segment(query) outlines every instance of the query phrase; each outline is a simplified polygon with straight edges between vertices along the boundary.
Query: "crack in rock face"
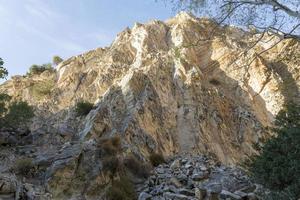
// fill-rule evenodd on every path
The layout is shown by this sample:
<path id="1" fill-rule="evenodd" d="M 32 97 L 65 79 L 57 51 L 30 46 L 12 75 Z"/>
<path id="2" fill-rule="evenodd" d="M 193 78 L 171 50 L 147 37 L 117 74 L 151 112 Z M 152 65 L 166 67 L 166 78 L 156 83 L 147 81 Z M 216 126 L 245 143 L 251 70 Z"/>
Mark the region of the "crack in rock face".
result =
<path id="1" fill-rule="evenodd" d="M 300 74 L 299 70 L 300 56 L 300 45 L 298 41 L 287 39 L 258 57 L 259 52 L 276 43 L 279 38 L 266 34 L 256 46 L 251 45 L 262 35 L 249 33 L 230 26 L 214 28 L 216 23 L 208 19 L 195 17 L 186 13 L 182 13 L 164 22 L 155 20 L 145 24 L 137 24 L 131 29 L 127 28 L 117 36 L 111 46 L 97 49 L 70 58 L 60 63 L 55 70 L 29 76 L 15 76 L 0 86 L 0 93 L 7 93 L 14 99 L 26 101 L 35 107 L 35 115 L 29 130 L 0 130 L 0 199 L 12 196 L 31 198 L 52 199 L 101 199 L 110 183 L 110 176 L 104 173 L 105 157 L 102 148 L 110 149 L 118 160 L 122 161 L 128 156 L 132 155 L 141 163 L 148 163 L 152 154 L 157 153 L 169 158 L 183 154 L 198 155 L 189 159 L 195 164 L 202 163 L 212 171 L 201 170 L 196 166 L 192 166 L 196 173 L 183 171 L 180 176 L 173 179 L 174 183 L 164 194 L 156 194 L 154 189 L 141 191 L 141 199 L 150 199 L 149 195 L 159 199 L 184 199 L 188 196 L 210 195 L 209 187 L 202 180 L 205 176 L 208 185 L 218 179 L 217 190 L 222 184 L 222 191 L 217 193 L 237 198 L 250 193 L 232 188 L 223 184 L 223 179 L 229 182 L 234 179 L 237 169 L 225 167 L 238 165 L 257 152 L 253 144 L 260 145 L 272 135 L 264 127 L 272 127 L 274 118 L 284 105 L 290 102 L 300 103 Z M 154 186 L 159 191 L 165 191 L 162 183 L 177 175 L 170 164 L 154 170 L 167 170 L 168 177 L 161 177 L 157 171 Z M 93 104 L 92 110 L 85 116 L 76 116 L 75 107 L 79 101 L 86 101 Z M 24 177 L 16 175 L 15 164 L 20 159 L 30 168 Z M 221 163 L 221 167 L 206 165 L 202 157 L 197 161 L 199 155 L 210 155 Z M 118 138 L 118 150 L 106 146 L 114 138 Z M 203 182 L 203 186 L 190 188 L 189 183 Z M 210 35 L 212 28 L 216 31 L 212 40 L 204 40 Z M 173 187 L 184 184 L 181 191 Z M 178 161 L 184 169 L 183 158 Z M 237 178 L 245 175 L 238 174 Z"/>

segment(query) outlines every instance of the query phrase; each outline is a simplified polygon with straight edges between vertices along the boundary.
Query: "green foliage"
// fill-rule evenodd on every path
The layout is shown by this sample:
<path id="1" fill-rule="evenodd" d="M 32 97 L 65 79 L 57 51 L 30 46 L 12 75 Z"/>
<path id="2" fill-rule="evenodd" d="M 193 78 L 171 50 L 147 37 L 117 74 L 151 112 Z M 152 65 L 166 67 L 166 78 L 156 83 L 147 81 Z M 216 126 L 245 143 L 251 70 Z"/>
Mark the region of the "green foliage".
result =
<path id="1" fill-rule="evenodd" d="M 33 107 L 28 105 L 28 103 L 23 101 L 15 101 L 11 103 L 10 103 L 8 107 L 8 111 L 4 118 L 4 120 L 9 126 L 14 127 L 26 126 L 26 125 L 31 119 L 34 115 Z"/>
<path id="2" fill-rule="evenodd" d="M 273 196 L 273 199 L 279 199 L 283 196 L 286 197 L 282 199 L 288 199 L 293 196 L 298 197 L 294 199 L 300 198 L 300 149 L 300 106 L 292 104 L 290 104 L 277 115 L 275 124 L 278 126 L 273 130 L 277 133 L 277 137 L 270 138 L 263 146 L 260 155 L 254 158 L 250 166 L 250 171 L 256 181 L 272 190 L 272 193 L 268 196 Z"/>
<path id="3" fill-rule="evenodd" d="M 178 60 L 181 56 L 180 47 L 174 47 L 174 54 L 175 58 L 178 58 Z"/>
<path id="4" fill-rule="evenodd" d="M 0 92 L 0 118 L 4 116 L 7 112 L 8 110 L 6 106 L 7 106 L 7 104 L 11 99 L 12 98 L 8 95 L 3 93 L 1 94 Z"/>
<path id="5" fill-rule="evenodd" d="M 16 128 L 21 127 L 25 127 L 26 125 L 31 119 L 34 115 L 33 107 L 28 105 L 26 102 L 20 101 L 12 101 L 11 103 L 11 98 L 9 95 L 5 94 L 0 94 L 0 127 L 11 127 Z"/>
<path id="6" fill-rule="evenodd" d="M 32 75 L 44 73 L 42 72 L 46 71 L 52 71 L 50 72 L 54 71 L 54 68 L 53 68 L 51 63 L 45 63 L 47 64 L 37 65 L 35 64 L 30 67 L 29 70 L 28 75 Z"/>
<path id="7" fill-rule="evenodd" d="M 4 64 L 4 63 L 1 57 L 0 59 L 0 79 L 1 79 L 5 78 L 8 74 L 7 68 L 6 70 L 3 66 Z"/>
<path id="8" fill-rule="evenodd" d="M 109 200 L 133 200 L 137 199 L 133 184 L 132 183 L 127 177 L 121 175 L 120 180 L 114 181 L 111 186 L 106 193 Z"/>
<path id="9" fill-rule="evenodd" d="M 213 78 L 209 80 L 209 83 L 213 85 L 217 86 L 221 84 L 220 81 L 216 80 L 218 79 Z"/>
<path id="10" fill-rule="evenodd" d="M 22 158 L 24 159 L 17 160 L 15 164 L 14 169 L 15 173 L 22 176 L 28 177 L 33 173 L 34 169 L 34 165 L 32 159 L 28 158 Z"/>
<path id="11" fill-rule="evenodd" d="M 52 61 L 54 65 L 56 65 L 60 64 L 63 60 L 62 58 L 56 55 L 55 57 L 54 55 Z"/>
<path id="12" fill-rule="evenodd" d="M 55 85 L 54 81 L 52 80 L 46 80 L 38 82 L 37 81 L 34 85 L 30 86 L 32 87 L 30 88 L 32 93 L 35 98 L 40 99 L 44 98 L 45 96 L 50 94 L 52 89 Z"/>
<path id="13" fill-rule="evenodd" d="M 155 153 L 151 153 L 149 159 L 152 165 L 155 167 L 165 162 L 164 158 L 161 154 Z"/>
<path id="14" fill-rule="evenodd" d="M 287 104 L 285 108 L 279 112 L 277 116 L 275 121 L 275 125 L 279 127 L 279 129 L 285 128 L 300 127 L 300 106 L 298 105 L 293 104 L 289 103 L 291 104 Z"/>
<path id="15" fill-rule="evenodd" d="M 77 103 L 75 107 L 75 111 L 78 117 L 79 116 L 85 116 L 92 110 L 94 105 L 91 103 L 85 101 L 81 101 Z"/>

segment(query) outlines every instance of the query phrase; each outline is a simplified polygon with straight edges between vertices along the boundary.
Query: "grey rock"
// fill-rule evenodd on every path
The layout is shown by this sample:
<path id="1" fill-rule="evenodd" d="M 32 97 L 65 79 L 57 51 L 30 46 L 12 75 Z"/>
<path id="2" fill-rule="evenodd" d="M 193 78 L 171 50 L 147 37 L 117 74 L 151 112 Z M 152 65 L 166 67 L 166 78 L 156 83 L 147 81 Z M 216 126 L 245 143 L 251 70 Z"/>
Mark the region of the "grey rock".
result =
<path id="1" fill-rule="evenodd" d="M 158 174 L 164 174 L 165 173 L 165 169 L 163 168 L 157 168 L 155 169 Z"/>
<path id="2" fill-rule="evenodd" d="M 184 184 L 186 184 L 188 182 L 188 178 L 187 175 L 183 174 L 180 174 L 175 177 L 180 181 L 178 182 L 180 182 Z"/>
<path id="3" fill-rule="evenodd" d="M 144 192 L 140 193 L 140 194 L 138 198 L 138 200 L 151 200 L 152 198 L 153 197 L 149 194 L 145 192 Z"/>
<path id="4" fill-rule="evenodd" d="M 208 178 L 208 173 L 206 172 L 199 172 L 192 175 L 192 180 L 195 181 L 201 181 Z"/>
<path id="5" fill-rule="evenodd" d="M 173 170 L 176 169 L 180 167 L 180 162 L 177 158 L 175 161 L 173 161 L 171 165 L 170 164 L 170 168 Z"/>
<path id="6" fill-rule="evenodd" d="M 258 198 L 254 193 L 250 193 L 248 194 L 247 195 L 247 199 L 250 200 L 258 200 Z"/>
<path id="7" fill-rule="evenodd" d="M 207 191 L 205 189 L 201 188 L 195 188 L 195 196 L 198 200 L 202 200 L 206 197 L 207 193 Z"/>
<path id="8" fill-rule="evenodd" d="M 228 198 L 232 200 L 241 200 L 242 198 L 240 196 L 225 190 L 222 190 L 220 196 L 222 199 L 227 199 Z"/>
<path id="9" fill-rule="evenodd" d="M 188 163 L 188 165 L 187 163 L 184 167 L 185 169 L 189 169 L 193 167 L 193 165 L 192 165 Z"/>
<path id="10" fill-rule="evenodd" d="M 202 171 L 207 171 L 208 170 L 206 166 L 201 166 L 200 169 Z"/>
<path id="11" fill-rule="evenodd" d="M 245 199 L 247 197 L 247 193 L 245 193 L 241 191 L 236 191 L 233 193 L 239 196 L 243 199 Z"/>
<path id="12" fill-rule="evenodd" d="M 170 183 L 177 187 L 178 188 L 182 187 L 182 185 L 177 178 L 173 177 L 170 179 Z"/>
<path id="13" fill-rule="evenodd" d="M 212 183 L 208 185 L 207 188 L 211 193 L 218 193 L 216 194 L 221 193 L 222 189 L 222 184 L 218 183 Z"/>
<path id="14" fill-rule="evenodd" d="M 255 191 L 256 187 L 256 185 L 252 184 L 254 185 L 249 185 L 244 187 L 239 190 L 246 193 L 250 193 L 254 191 Z"/>
<path id="15" fill-rule="evenodd" d="M 183 188 L 179 189 L 179 194 L 182 194 L 188 196 L 195 196 L 195 192 L 194 192 L 191 190 Z"/>
<path id="16" fill-rule="evenodd" d="M 185 195 L 172 193 L 168 192 L 167 192 L 163 194 L 163 197 L 169 200 L 189 200 L 189 197 Z"/>

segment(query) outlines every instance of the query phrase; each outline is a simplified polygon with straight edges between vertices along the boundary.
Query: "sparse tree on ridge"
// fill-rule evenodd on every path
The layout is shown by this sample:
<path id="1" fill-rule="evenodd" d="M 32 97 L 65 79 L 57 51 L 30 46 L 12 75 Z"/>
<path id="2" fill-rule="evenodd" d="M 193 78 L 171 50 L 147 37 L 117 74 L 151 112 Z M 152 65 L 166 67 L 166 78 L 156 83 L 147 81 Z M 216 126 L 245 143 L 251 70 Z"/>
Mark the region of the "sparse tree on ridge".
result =
<path id="1" fill-rule="evenodd" d="M 7 69 L 3 67 L 4 63 L 1 57 L 0 60 L 0 79 L 2 79 L 6 77 L 7 77 L 8 73 Z"/>
<path id="2" fill-rule="evenodd" d="M 31 119 L 34 115 L 34 110 L 32 106 L 28 105 L 28 103 L 23 101 L 12 101 L 12 97 L 7 94 L 3 93 L 0 93 L 0 128 L 6 127 L 15 128 L 21 127 L 24 128 L 28 125 L 27 124 Z M 8 70 L 3 67 L 4 62 L 0 57 L 0 79 L 6 78 L 8 74 Z"/>
<path id="3" fill-rule="evenodd" d="M 62 62 L 64 60 L 62 58 L 56 55 L 55 57 L 54 55 L 52 61 L 55 66 L 56 66 Z"/>
<path id="4" fill-rule="evenodd" d="M 53 68 L 51 63 L 45 63 L 47 64 L 37 65 L 35 64 L 30 67 L 28 73 L 28 75 L 39 74 L 43 73 L 45 71 L 54 71 L 54 68 Z"/>

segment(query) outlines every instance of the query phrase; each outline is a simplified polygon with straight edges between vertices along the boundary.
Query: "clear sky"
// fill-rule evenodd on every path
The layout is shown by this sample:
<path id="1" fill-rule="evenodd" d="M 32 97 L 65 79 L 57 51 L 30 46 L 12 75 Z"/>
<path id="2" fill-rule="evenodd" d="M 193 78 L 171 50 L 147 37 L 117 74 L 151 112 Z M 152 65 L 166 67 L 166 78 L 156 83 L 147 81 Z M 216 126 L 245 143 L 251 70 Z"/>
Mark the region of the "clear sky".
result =
<path id="1" fill-rule="evenodd" d="M 158 3 L 154 0 L 0 0 L 0 56 L 4 61 L 10 75 L 25 74 L 29 67 L 33 64 L 41 64 L 51 62 L 53 55 L 58 55 L 65 59 L 71 56 L 76 55 L 94 48 L 108 46 L 113 40 L 117 34 L 127 27 L 132 27 L 135 22 L 146 22 L 152 19 L 157 19 L 164 20 L 175 14 L 170 7 L 166 7 L 164 3 Z"/>

